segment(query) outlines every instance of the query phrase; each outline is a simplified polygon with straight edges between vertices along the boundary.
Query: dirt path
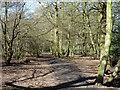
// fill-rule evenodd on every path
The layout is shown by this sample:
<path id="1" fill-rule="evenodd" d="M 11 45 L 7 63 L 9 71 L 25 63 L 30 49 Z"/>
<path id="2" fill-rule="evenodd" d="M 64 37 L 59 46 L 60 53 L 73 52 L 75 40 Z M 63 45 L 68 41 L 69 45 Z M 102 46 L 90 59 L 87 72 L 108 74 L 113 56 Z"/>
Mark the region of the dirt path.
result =
<path id="1" fill-rule="evenodd" d="M 2 86 L 3 90 L 32 90 L 36 89 L 41 90 L 61 89 L 72 88 L 107 88 L 105 87 L 98 87 L 94 85 L 94 83 L 97 73 L 97 64 L 100 62 L 97 60 L 74 60 L 70 61 L 56 58 L 51 57 L 51 55 L 47 54 L 44 53 L 40 58 L 30 57 L 29 56 L 30 62 L 31 63 L 18 64 L 14 64 L 10 66 L 3 66 L 2 68 L 3 72 L 2 77 L 2 82 L 3 80 Z M 114 88 L 113 90 L 115 90 Z"/>

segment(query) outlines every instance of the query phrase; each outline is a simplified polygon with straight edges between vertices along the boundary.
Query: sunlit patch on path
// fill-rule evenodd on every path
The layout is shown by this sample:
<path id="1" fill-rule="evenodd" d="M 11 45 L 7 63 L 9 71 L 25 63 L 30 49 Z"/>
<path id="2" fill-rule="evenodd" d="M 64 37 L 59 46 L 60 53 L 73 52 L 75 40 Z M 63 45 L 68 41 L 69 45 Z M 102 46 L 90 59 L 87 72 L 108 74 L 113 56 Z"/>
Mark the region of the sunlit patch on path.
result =
<path id="1" fill-rule="evenodd" d="M 51 55 L 47 54 L 42 54 L 44 55 L 39 58 L 31 57 L 29 57 L 30 61 L 30 63 L 26 64 L 19 65 L 15 66 L 7 66 L 3 67 L 3 89 L 11 88 L 12 89 L 16 89 L 14 88 L 21 89 L 37 89 L 54 88 L 58 89 L 67 88 L 80 88 L 93 87 L 97 87 L 94 85 L 94 81 L 96 77 L 97 73 L 97 68 L 96 68 L 98 63 L 99 63 L 96 59 L 96 61 L 91 60 L 87 60 L 83 62 L 83 60 L 71 60 L 73 61 L 64 60 L 57 58 L 53 58 Z"/>

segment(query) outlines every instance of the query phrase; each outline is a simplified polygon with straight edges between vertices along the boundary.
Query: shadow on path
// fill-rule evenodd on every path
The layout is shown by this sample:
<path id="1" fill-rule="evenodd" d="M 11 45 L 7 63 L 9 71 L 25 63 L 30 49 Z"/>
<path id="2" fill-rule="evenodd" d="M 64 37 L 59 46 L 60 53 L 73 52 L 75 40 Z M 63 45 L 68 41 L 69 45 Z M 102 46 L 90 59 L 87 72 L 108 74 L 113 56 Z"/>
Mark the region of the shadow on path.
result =
<path id="1" fill-rule="evenodd" d="M 19 67 L 19 69 L 17 69 L 18 66 L 13 67 L 14 70 L 17 70 L 13 72 L 13 74 L 17 72 L 18 71 L 20 72 L 17 74 L 22 74 L 20 73 L 21 71 L 19 70 L 23 70 L 28 71 L 32 69 L 31 74 L 32 72 L 32 74 L 26 77 L 21 80 L 20 80 L 16 77 L 15 76 L 13 80 L 7 80 L 9 81 L 5 82 L 6 87 L 3 87 L 3 90 L 55 90 L 62 89 L 60 90 L 66 89 L 64 90 L 68 89 L 73 90 L 77 88 L 79 88 L 79 90 L 84 90 L 80 87 L 85 87 L 84 89 L 89 90 L 99 90 L 99 88 L 95 88 L 95 87 L 90 89 L 90 88 L 88 89 L 87 87 L 90 86 L 94 86 L 94 79 L 97 77 L 93 76 L 87 77 L 83 77 L 81 70 L 76 66 L 72 63 L 68 62 L 70 61 L 61 60 L 57 58 L 52 57 L 51 55 L 45 54 L 39 58 L 31 58 L 32 63 L 25 64 L 24 68 L 23 66 Z M 23 85 L 15 84 L 16 82 L 20 82 L 30 80 L 29 82 L 31 83 L 35 81 L 32 79 L 37 79 L 39 83 L 41 76 L 42 77 L 42 78 L 45 77 L 46 81 L 44 82 L 50 82 L 50 84 L 56 82 L 60 81 L 59 82 L 59 84 L 54 85 L 54 84 L 50 86 L 43 86 L 39 85 L 37 88 L 33 87 L 30 87 L 28 84 L 28 87 L 26 87 Z M 52 69 L 45 73 L 42 74 L 42 76 L 39 70 L 45 70 L 43 69 L 47 68 L 45 69 L 50 68 Z M 50 81 L 51 79 L 50 77 L 46 78 L 47 74 L 49 77 L 50 73 L 54 77 L 56 81 Z M 92 82 L 88 83 L 87 80 L 92 80 Z M 45 65 L 40 64 L 42 63 L 43 61 Z M 107 89 L 110 90 L 116 90 L 114 89 Z M 43 66 L 45 67 L 41 67 L 41 65 Z M 8 75 L 10 72 L 7 73 Z M 30 74 L 30 73 L 31 72 L 27 73 Z M 29 66 L 31 67 L 26 67 Z M 6 75 L 6 71 L 5 73 Z"/>
<path id="2" fill-rule="evenodd" d="M 15 89 L 16 89 L 19 90 L 17 89 L 22 90 L 46 90 L 59 89 L 64 89 L 68 88 L 77 87 L 83 86 L 94 85 L 94 81 L 93 83 L 89 83 L 77 85 L 74 85 L 74 84 L 82 82 L 89 79 L 94 79 L 97 77 L 89 77 L 87 78 L 80 78 L 76 80 L 64 83 L 54 86 L 47 87 L 39 88 L 31 88 L 27 87 L 17 86 L 13 84 L 15 82 L 6 83 L 6 85 L 11 86 Z M 74 89 L 75 89 L 76 88 L 74 88 Z"/>

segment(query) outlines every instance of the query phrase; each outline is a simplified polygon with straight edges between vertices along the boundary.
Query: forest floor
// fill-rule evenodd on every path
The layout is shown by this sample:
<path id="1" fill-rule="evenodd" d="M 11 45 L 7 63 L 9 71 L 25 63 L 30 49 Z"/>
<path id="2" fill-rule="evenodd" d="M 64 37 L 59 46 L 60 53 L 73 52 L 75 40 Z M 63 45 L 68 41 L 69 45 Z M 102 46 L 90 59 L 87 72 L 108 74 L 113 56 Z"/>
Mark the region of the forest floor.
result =
<path id="1" fill-rule="evenodd" d="M 76 58 L 76 59 L 71 60 L 52 57 L 52 55 L 45 53 L 44 52 L 40 58 L 32 57 L 27 57 L 30 62 L 24 62 L 20 63 L 14 62 L 17 60 L 12 60 L 12 64 L 8 66 L 2 65 L 2 90 L 42 90 L 46 90 L 57 89 L 64 90 L 68 89 L 73 90 L 78 89 L 78 88 L 82 90 L 86 88 L 88 88 L 85 90 L 96 90 L 101 88 L 101 90 L 104 88 L 112 90 L 117 90 L 120 88 L 101 86 L 96 86 L 94 82 L 96 78 L 97 74 L 98 67 L 96 66 L 99 64 L 99 60 L 94 60 L 88 57 L 81 57 L 81 59 Z"/>

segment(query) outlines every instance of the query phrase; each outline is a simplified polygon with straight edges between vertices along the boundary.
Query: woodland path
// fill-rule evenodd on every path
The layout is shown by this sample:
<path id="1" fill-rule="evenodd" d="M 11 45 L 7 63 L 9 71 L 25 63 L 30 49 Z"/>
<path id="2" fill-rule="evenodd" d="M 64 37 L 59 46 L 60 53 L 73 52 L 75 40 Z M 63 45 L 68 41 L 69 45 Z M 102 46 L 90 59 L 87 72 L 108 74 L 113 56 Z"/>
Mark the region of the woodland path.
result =
<path id="1" fill-rule="evenodd" d="M 52 57 L 52 55 L 45 53 L 44 52 L 40 58 L 33 57 L 29 57 L 30 62 L 29 63 L 13 64 L 9 66 L 4 66 L 3 64 L 2 71 L 2 89 L 5 90 L 44 90 L 59 89 L 64 90 L 68 89 L 73 90 L 77 88 L 79 88 L 79 90 L 83 90 L 83 88 L 90 88 L 85 90 L 87 90 L 91 89 L 92 90 L 96 90 L 99 88 L 107 88 L 104 86 L 99 87 L 94 85 L 94 82 L 97 75 L 97 66 L 99 62 L 98 60 L 90 60 L 86 58 L 84 59 L 86 60 L 76 60 L 78 59 L 72 60 L 68 60 L 57 58 Z M 115 88 L 108 87 L 111 89 L 109 90 L 115 90 Z"/>

